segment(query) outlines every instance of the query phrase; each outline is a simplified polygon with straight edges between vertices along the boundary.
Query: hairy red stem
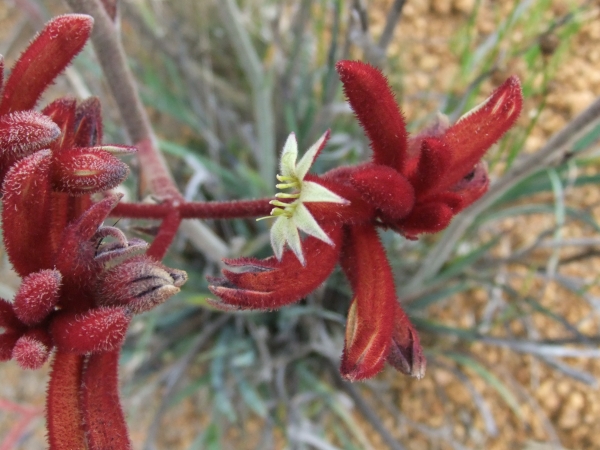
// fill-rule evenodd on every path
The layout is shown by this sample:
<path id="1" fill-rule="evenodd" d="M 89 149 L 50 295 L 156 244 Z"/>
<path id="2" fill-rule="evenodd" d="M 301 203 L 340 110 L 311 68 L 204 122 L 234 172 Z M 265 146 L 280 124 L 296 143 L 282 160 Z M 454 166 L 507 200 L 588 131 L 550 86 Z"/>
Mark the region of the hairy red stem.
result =
<path id="1" fill-rule="evenodd" d="M 47 396 L 46 415 L 49 446 L 50 450 L 59 450 L 82 449 L 86 448 L 79 398 L 84 357 L 77 355 L 58 351 L 55 355 L 50 376 Z"/>

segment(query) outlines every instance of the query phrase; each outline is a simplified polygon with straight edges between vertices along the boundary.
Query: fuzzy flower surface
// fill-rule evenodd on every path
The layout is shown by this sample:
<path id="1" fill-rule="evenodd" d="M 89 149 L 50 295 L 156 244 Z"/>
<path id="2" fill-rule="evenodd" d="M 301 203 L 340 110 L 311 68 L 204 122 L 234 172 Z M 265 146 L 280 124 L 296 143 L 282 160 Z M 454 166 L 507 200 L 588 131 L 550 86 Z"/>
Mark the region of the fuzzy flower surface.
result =
<path id="1" fill-rule="evenodd" d="M 295 219 L 277 223 L 271 235 L 275 256 L 266 259 L 242 258 L 224 261 L 234 270 L 224 269 L 222 277 L 210 278 L 210 289 L 220 299 L 214 301 L 215 306 L 225 309 L 274 309 L 294 302 L 306 296 L 323 283 L 339 262 L 354 294 L 349 308 L 340 372 L 350 381 L 366 379 L 378 373 L 387 362 L 401 372 L 419 378 L 423 377 L 426 363 L 416 330 L 397 299 L 392 270 L 378 235 L 378 228 L 391 229 L 409 239 L 417 239 L 419 235 L 438 232 L 447 227 L 453 217 L 484 194 L 490 184 L 483 155 L 515 122 L 521 112 L 522 96 L 518 78 L 511 77 L 495 90 L 487 100 L 453 124 L 443 117 L 416 135 L 408 136 L 404 118 L 386 79 L 380 70 L 362 62 L 340 61 L 336 65 L 348 102 L 369 140 L 373 155 L 370 161 L 356 166 L 339 167 L 319 176 L 308 173 L 308 167 L 328 139 L 327 132 L 296 166 L 297 150 L 291 142 L 282 155 L 281 187 L 294 187 L 299 192 L 279 198 L 293 200 L 290 204 L 276 199 L 274 215 Z M 302 241 L 299 237 L 298 228 L 309 235 Z M 325 190 L 332 200 L 325 202 Z M 290 246 L 290 251 L 284 251 L 285 242 Z M 319 194 L 313 193 L 316 184 Z"/>
<path id="2" fill-rule="evenodd" d="M 270 215 L 277 218 L 270 231 L 271 244 L 276 257 L 281 260 L 286 242 L 303 266 L 306 265 L 298 229 L 330 245 L 335 245 L 307 208 L 305 203 L 316 202 L 335 203 L 345 205 L 347 201 L 317 182 L 305 180 L 307 173 L 325 144 L 330 132 L 326 131 L 309 149 L 297 163 L 298 149 L 295 133 L 291 133 L 288 137 L 284 146 L 280 161 L 280 173 L 276 176 L 280 183 L 275 186 L 281 190 L 293 189 L 292 193 L 281 192 L 276 194 L 276 200 L 270 201 L 274 207 Z M 279 199 L 291 199 L 290 203 L 283 202 Z"/>

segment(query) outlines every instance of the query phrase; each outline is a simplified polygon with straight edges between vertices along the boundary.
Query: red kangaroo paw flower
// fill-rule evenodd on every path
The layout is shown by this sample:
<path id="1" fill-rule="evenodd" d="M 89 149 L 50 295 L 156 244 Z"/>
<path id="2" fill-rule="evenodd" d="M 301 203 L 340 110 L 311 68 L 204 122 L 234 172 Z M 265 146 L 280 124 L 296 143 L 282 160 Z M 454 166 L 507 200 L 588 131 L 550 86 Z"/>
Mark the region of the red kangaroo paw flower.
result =
<path id="1" fill-rule="evenodd" d="M 12 359 L 16 361 L 19 366 L 24 369 L 35 370 L 40 369 L 48 359 L 52 348 L 52 340 L 44 328 L 33 329 L 28 331 L 19 338 L 15 344 L 12 351 Z"/>
<path id="2" fill-rule="evenodd" d="M 49 446 L 50 450 L 75 449 L 88 449 L 85 439 L 80 401 L 81 378 L 84 362 L 84 356 L 57 351 L 55 354 L 49 381 L 46 402 L 46 417 Z"/>
<path id="3" fill-rule="evenodd" d="M 24 332 L 21 331 L 8 331 L 0 334 L 0 362 L 7 361 L 12 358 L 12 352 L 15 345 Z"/>
<path id="4" fill-rule="evenodd" d="M 42 93 L 55 77 L 63 71 L 76 54 L 80 52 L 89 37 L 94 19 L 87 15 L 73 14 L 68 14 L 57 17 L 49 22 L 45 27 L 34 39 L 18 60 L 5 84 L 0 103 L 0 115 L 15 111 L 32 109 Z"/>
<path id="5" fill-rule="evenodd" d="M 346 329 L 345 345 L 340 370 L 341 374 L 350 381 L 362 380 L 374 376 L 383 368 L 391 343 L 394 321 L 394 310 L 396 303 L 395 289 L 392 272 L 376 231 L 373 226 L 353 226 L 348 229 L 348 239 L 344 247 L 341 260 L 342 267 L 351 284 L 354 294 L 354 298 L 350 307 Z"/>
<path id="6" fill-rule="evenodd" d="M 41 270 L 43 271 L 33 273 L 24 278 L 14 300 L 14 310 L 18 318 L 27 325 L 33 326 L 43 321 L 54 308 L 58 301 L 59 297 L 59 292 L 62 280 L 62 275 L 56 270 Z"/>
<path id="7" fill-rule="evenodd" d="M 415 200 L 415 195 L 413 187 L 407 179 L 395 170 L 387 166 L 370 164 L 362 167 L 360 171 L 355 172 L 352 178 L 352 183 L 361 193 L 366 201 L 377 206 L 388 222 L 394 222 L 399 220 L 406 216 L 412 210 Z"/>
<path id="8" fill-rule="evenodd" d="M 117 307 L 101 307 L 82 314 L 67 312 L 57 314 L 52 320 L 50 329 L 55 345 L 60 352 L 67 352 L 81 354 L 86 354 L 96 352 L 108 352 L 118 349 L 122 344 L 132 315 L 123 308 Z"/>
<path id="9" fill-rule="evenodd" d="M 399 371 L 407 375 L 413 376 L 419 379 L 424 377 L 426 366 L 426 360 L 419 342 L 419 338 L 417 333 L 407 316 L 398 303 L 396 303 L 394 328 L 392 336 L 392 343 L 387 358 L 387 362 Z"/>
<path id="10" fill-rule="evenodd" d="M 3 185 L 3 200 L 4 206 L 2 210 L 3 236 L 7 252 L 10 260 L 19 275 L 24 276 L 34 272 L 52 267 L 53 249 L 48 234 L 48 226 L 52 221 L 52 202 L 49 177 L 49 170 L 51 159 L 51 153 L 48 149 L 33 154 L 12 166 L 7 175 Z"/>
<path id="11" fill-rule="evenodd" d="M 417 164 L 415 169 L 409 177 L 411 183 L 418 194 L 420 199 L 424 198 L 430 193 L 436 191 L 439 187 L 441 179 L 440 174 L 447 170 L 452 160 L 452 155 L 453 149 L 450 148 L 446 142 L 437 138 L 430 137 L 422 140 L 420 150 L 418 154 Z"/>
<path id="12" fill-rule="evenodd" d="M 441 175 L 443 180 L 439 188 L 450 187 L 457 183 L 470 172 L 490 146 L 497 142 L 506 131 L 511 128 L 519 116 L 522 108 L 522 93 L 520 83 L 516 76 L 511 76 L 481 105 L 464 116 L 448 129 L 444 136 L 444 140 L 451 148 L 455 149 L 450 166 Z"/>
<path id="13" fill-rule="evenodd" d="M 63 151 L 54 155 L 51 169 L 52 185 L 56 191 L 69 193 L 71 195 L 78 195 L 91 194 L 112 189 L 125 180 L 129 173 L 128 166 L 100 147 L 91 147 L 87 148 L 75 148 Z"/>
<path id="14" fill-rule="evenodd" d="M 60 129 L 51 119 L 35 111 L 20 111 L 0 116 L 0 157 L 2 160 L 2 166 L 7 168 L 19 159 L 45 147 L 60 135 Z M 6 163 L 6 160 L 11 160 L 10 164 Z"/>
<path id="15" fill-rule="evenodd" d="M 344 86 L 344 91 L 355 114 L 370 140 L 373 153 L 373 159 L 375 163 L 385 165 L 402 172 L 407 156 L 407 135 L 404 117 L 397 104 L 393 93 L 386 79 L 379 69 L 364 63 L 356 61 L 340 61 L 335 65 Z"/>
<path id="16" fill-rule="evenodd" d="M 187 274 L 183 271 L 169 268 L 145 256 L 138 256 L 122 263 L 104 274 L 98 286 L 100 303 L 104 305 L 110 305 L 121 306 L 135 314 L 145 312 L 162 303 L 180 291 L 179 287 L 187 281 Z"/>
<path id="17" fill-rule="evenodd" d="M 84 426 L 89 450 L 103 450 L 110 449 L 127 450 L 132 448 L 123 412 L 120 404 L 118 392 L 118 367 L 119 351 L 107 353 L 94 354 L 87 357 L 87 363 L 84 370 L 81 386 L 81 405 L 83 412 Z"/>
<path id="18" fill-rule="evenodd" d="M 284 252 L 281 261 L 272 258 L 262 261 L 251 258 L 245 258 L 226 261 L 228 265 L 247 270 L 240 273 L 224 270 L 224 278 L 209 278 L 211 292 L 220 298 L 222 302 L 211 302 L 214 306 L 224 309 L 274 309 L 294 302 L 306 296 L 324 282 L 335 266 L 340 253 L 342 231 L 340 227 L 334 228 L 325 227 L 324 229 L 333 242 L 333 246 L 313 237 L 307 237 L 302 243 L 307 264 L 303 266 L 291 249 Z"/>

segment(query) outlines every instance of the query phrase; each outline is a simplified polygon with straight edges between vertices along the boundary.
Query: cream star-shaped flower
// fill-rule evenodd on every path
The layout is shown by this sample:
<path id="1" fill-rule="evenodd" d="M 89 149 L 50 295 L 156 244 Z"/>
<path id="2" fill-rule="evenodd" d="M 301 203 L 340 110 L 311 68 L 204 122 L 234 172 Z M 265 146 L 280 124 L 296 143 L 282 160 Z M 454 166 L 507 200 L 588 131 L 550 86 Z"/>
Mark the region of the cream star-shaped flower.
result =
<path id="1" fill-rule="evenodd" d="M 304 266 L 305 264 L 300 237 L 298 229 L 329 244 L 334 245 L 329 237 L 320 226 L 303 203 L 310 202 L 325 202 L 345 204 L 349 202 L 316 182 L 304 181 L 305 177 L 329 135 L 327 130 L 316 143 L 312 145 L 296 165 L 298 150 L 295 134 L 291 133 L 287 139 L 282 152 L 280 163 L 280 173 L 276 178 L 282 183 L 275 185 L 279 189 L 295 189 L 295 193 L 285 193 L 281 192 L 276 194 L 277 199 L 295 199 L 290 203 L 274 200 L 269 203 L 275 206 L 271 212 L 271 216 L 277 218 L 270 231 L 271 244 L 276 257 L 280 260 L 286 243 Z"/>

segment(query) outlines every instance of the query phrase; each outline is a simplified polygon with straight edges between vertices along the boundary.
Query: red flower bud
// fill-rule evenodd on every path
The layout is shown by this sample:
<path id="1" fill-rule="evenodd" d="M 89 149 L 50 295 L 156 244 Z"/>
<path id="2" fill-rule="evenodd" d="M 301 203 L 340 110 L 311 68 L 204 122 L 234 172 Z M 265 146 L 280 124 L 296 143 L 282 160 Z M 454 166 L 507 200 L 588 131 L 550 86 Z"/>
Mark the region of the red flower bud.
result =
<path id="1" fill-rule="evenodd" d="M 426 366 L 426 360 L 423 354 L 418 335 L 412 324 L 409 320 L 406 314 L 398 304 L 396 306 L 394 328 L 392 336 L 392 342 L 387 358 L 387 362 L 399 371 L 407 375 L 410 375 L 420 379 L 424 377 Z"/>
<path id="2" fill-rule="evenodd" d="M 169 268 L 145 256 L 138 256 L 122 263 L 107 272 L 99 284 L 101 303 L 105 305 L 117 305 L 125 307 L 135 314 L 147 311 L 179 292 L 180 288 L 187 280 L 187 274 L 183 271 Z"/>
<path id="3" fill-rule="evenodd" d="M 103 151 L 101 146 L 93 148 L 77 148 L 55 153 L 52 165 L 52 184 L 55 191 L 66 192 L 73 195 L 91 194 L 111 189 L 121 183 L 127 176 L 129 172 L 128 166 L 107 152 Z"/>
<path id="4" fill-rule="evenodd" d="M 102 307 L 83 314 L 71 313 L 67 312 L 58 314 L 53 318 L 50 329 L 55 345 L 59 351 L 81 354 L 118 350 L 124 340 L 131 316 L 125 309 L 117 307 Z"/>
<path id="5" fill-rule="evenodd" d="M 41 329 L 34 329 L 28 331 L 18 339 L 12 350 L 12 359 L 16 361 L 19 366 L 24 369 L 35 370 L 39 369 L 48 359 L 52 348 L 51 339 L 45 330 Z"/>
<path id="6" fill-rule="evenodd" d="M 0 116 L 0 155 L 4 163 L 5 159 L 9 158 L 15 161 L 45 147 L 51 142 L 58 137 L 60 133 L 60 129 L 50 118 L 35 111 L 20 111 Z"/>
<path id="7" fill-rule="evenodd" d="M 59 292 L 62 280 L 61 274 L 56 270 L 43 270 L 31 274 L 24 278 L 14 300 L 14 310 L 18 318 L 27 325 L 32 326 L 42 322 L 46 317 L 54 308 L 59 298 Z"/>

